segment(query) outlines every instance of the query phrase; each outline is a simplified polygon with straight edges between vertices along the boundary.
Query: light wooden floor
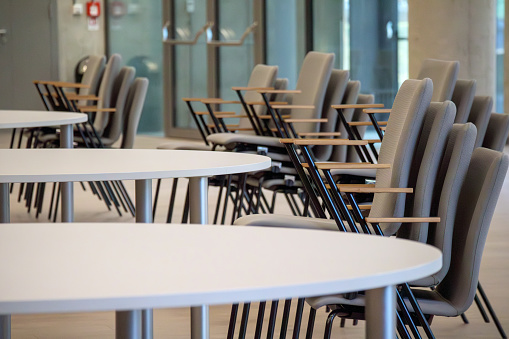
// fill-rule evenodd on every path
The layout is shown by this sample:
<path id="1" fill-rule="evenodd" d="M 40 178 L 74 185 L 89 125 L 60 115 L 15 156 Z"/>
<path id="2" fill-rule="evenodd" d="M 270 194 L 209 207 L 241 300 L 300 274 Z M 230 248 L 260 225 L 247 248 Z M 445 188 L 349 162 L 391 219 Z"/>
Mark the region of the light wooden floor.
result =
<path id="1" fill-rule="evenodd" d="M 481 271 L 481 280 L 504 327 L 509 331 L 509 291 L 505 290 L 509 285 L 509 182 L 506 180 L 494 217 L 485 249 Z M 56 314 L 40 315 L 17 315 L 12 318 L 13 338 L 114 338 L 114 312 L 91 313 Z M 466 325 L 458 318 L 436 318 L 431 326 L 438 338 L 499 338 L 498 332 L 493 324 L 485 324 L 475 306 L 466 313 L 471 323 Z M 120 217 L 114 211 L 110 211 L 88 191 L 84 192 L 79 186 L 75 184 L 76 221 L 134 222 L 133 218 L 127 215 Z M 189 309 L 164 309 L 154 311 L 154 330 L 156 338 L 189 338 Z M 215 306 L 210 308 L 211 338 L 225 338 L 228 325 L 230 306 Z M 28 214 L 22 204 L 17 202 L 13 194 L 11 202 L 11 222 L 47 222 L 47 204 L 43 216 L 36 220 L 33 213 Z M 344 328 L 334 327 L 333 337 L 350 338 L 360 338 L 364 336 L 363 325 L 361 321 L 357 327 L 350 323 Z M 164 181 L 155 221 L 164 223 L 170 188 L 170 181 Z M 165 140 L 160 138 L 138 137 L 136 148 L 154 148 Z M 323 336 L 323 326 L 325 319 L 325 311 L 318 310 L 314 337 L 319 338 Z M 338 269 L 341 267 L 341 260 L 352 260 L 342 256 L 341 250 L 337 248 L 338 254 L 335 259 L 330 252 L 335 249 L 324 249 L 324 260 L 336 260 Z M 180 184 L 175 219 L 180 220 L 180 213 L 183 202 L 185 185 Z M 248 333 L 254 333 L 254 321 L 257 311 L 256 303 L 251 310 L 252 323 L 249 324 Z M 5 147 L 8 143 L 5 133 L 0 133 L 0 147 Z M 134 192 L 133 182 L 125 182 L 128 190 Z M 289 213 L 282 200 L 280 213 Z M 215 189 L 210 190 L 210 202 L 217 194 Z M 282 314 L 282 304 L 278 313 Z M 37 255 L 36 248 L 33 255 Z"/>

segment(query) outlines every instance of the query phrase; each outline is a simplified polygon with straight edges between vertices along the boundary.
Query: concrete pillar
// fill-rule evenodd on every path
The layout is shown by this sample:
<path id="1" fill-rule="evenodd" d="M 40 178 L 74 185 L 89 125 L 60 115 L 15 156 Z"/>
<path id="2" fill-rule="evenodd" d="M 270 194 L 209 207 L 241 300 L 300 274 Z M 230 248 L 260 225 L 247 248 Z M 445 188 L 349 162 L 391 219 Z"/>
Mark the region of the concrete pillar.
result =
<path id="1" fill-rule="evenodd" d="M 496 0 L 408 0 L 409 10 L 409 73 L 411 78 L 418 74 L 422 61 L 427 58 L 433 58 L 447 60 L 458 60 L 460 64 L 459 79 L 477 79 L 477 95 L 489 95 L 495 97 L 496 89 L 496 58 L 495 49 L 496 27 Z"/>

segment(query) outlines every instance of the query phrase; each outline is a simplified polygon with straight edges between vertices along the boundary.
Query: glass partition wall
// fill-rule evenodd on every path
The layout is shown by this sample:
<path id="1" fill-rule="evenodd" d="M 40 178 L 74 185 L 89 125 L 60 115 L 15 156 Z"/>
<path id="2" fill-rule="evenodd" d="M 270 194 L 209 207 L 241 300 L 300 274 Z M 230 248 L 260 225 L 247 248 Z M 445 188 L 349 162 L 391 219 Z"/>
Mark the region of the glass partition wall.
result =
<path id="1" fill-rule="evenodd" d="M 390 108 L 400 82 L 408 77 L 407 10 L 407 0 L 325 0 L 321 1 L 303 0 L 126 0 L 121 1 L 108 1 L 108 15 L 109 53 L 122 53 L 125 63 L 137 67 L 137 76 L 147 76 L 150 80 L 149 92 L 139 129 L 140 133 L 159 133 L 175 137 L 200 138 L 186 105 L 181 99 L 185 97 L 220 97 L 226 99 L 236 99 L 236 94 L 231 90 L 231 86 L 243 86 L 247 84 L 253 66 L 259 62 L 279 66 L 278 77 L 289 78 L 289 88 L 295 87 L 302 61 L 308 50 L 336 53 L 335 68 L 350 69 L 351 79 L 361 81 L 361 93 L 374 93 L 376 101 Z M 233 105 L 222 109 L 235 110 Z"/>

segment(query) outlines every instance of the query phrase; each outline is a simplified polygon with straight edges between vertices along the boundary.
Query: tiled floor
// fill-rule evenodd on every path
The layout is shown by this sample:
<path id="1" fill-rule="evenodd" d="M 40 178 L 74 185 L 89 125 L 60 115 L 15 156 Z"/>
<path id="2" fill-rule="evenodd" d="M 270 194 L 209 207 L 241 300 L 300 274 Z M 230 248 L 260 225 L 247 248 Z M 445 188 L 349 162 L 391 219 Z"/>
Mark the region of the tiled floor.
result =
<path id="1" fill-rule="evenodd" d="M 509 182 L 506 180 L 495 214 L 485 250 L 481 272 L 481 280 L 504 326 L 509 332 L 509 293 L 506 289 L 509 281 L 509 202 Z M 13 338 L 114 338 L 114 312 L 35 315 L 12 316 Z M 466 325 L 458 318 L 436 318 L 432 326 L 437 338 L 499 338 L 494 324 L 485 324 L 475 306 L 466 313 L 471 323 Z M 89 191 L 85 192 L 75 183 L 76 221 L 89 221 L 134 222 L 133 218 L 125 213 L 121 218 L 116 212 L 107 210 L 102 202 L 93 197 Z M 155 338 L 189 338 L 189 309 L 165 309 L 155 311 Z M 228 325 L 230 306 L 211 307 L 211 338 L 225 338 Z M 21 203 L 16 202 L 16 195 L 12 195 L 11 202 L 11 222 L 47 222 L 47 204 L 39 220 L 35 219 L 33 211 L 29 214 Z M 358 338 L 364 335 L 362 321 L 357 327 L 348 322 L 345 328 L 334 327 L 333 337 L 350 338 Z M 164 222 L 170 191 L 170 183 L 167 179 L 163 184 L 155 221 Z M 152 137 L 138 137 L 136 144 L 136 148 L 154 148 L 166 140 Z M 320 310 L 318 313 L 314 337 L 319 338 L 323 336 L 323 326 L 325 319 L 325 311 Z M 175 220 L 180 220 L 185 185 L 181 182 L 178 193 Z M 337 260 L 337 268 L 341 268 L 341 260 L 353 260 L 343 256 L 339 250 L 336 259 L 332 259 L 330 253 L 335 249 L 324 249 L 324 260 L 332 260 Z M 257 311 L 256 303 L 251 310 L 252 323 L 248 326 L 248 333 L 254 333 L 254 321 Z M 0 133 L 0 147 L 4 147 L 8 144 L 7 135 Z M 284 201 L 280 201 L 280 213 L 289 213 Z M 217 190 L 213 188 L 210 191 L 210 201 L 214 201 Z M 125 182 L 127 188 L 132 194 L 134 186 L 132 182 Z M 211 214 L 214 209 L 209 208 Z"/>

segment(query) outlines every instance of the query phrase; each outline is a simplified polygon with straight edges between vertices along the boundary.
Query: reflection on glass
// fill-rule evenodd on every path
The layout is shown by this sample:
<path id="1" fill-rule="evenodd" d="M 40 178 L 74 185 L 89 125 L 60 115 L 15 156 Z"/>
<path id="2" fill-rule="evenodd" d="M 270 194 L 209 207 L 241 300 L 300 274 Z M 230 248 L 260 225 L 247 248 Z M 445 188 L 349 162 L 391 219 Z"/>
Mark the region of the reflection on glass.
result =
<path id="1" fill-rule="evenodd" d="M 398 88 L 400 87 L 403 82 L 409 78 L 409 56 L 408 33 L 408 0 L 398 0 L 398 26 L 397 30 L 398 42 Z"/>
<path id="2" fill-rule="evenodd" d="M 504 112 L 504 57 L 505 53 L 504 46 L 504 38 L 505 16 L 505 0 L 497 0 L 497 4 L 496 21 L 497 24 L 496 29 L 497 29 L 496 34 L 496 99 L 495 103 L 496 105 L 495 109 L 499 112 Z"/>
<path id="3" fill-rule="evenodd" d="M 230 89 L 234 86 L 246 86 L 248 82 L 254 63 L 254 57 L 253 34 L 249 34 L 241 46 L 229 46 L 219 47 L 219 67 L 220 97 L 227 100 L 238 100 L 236 93 Z M 253 24 L 252 0 L 218 0 L 219 16 L 219 40 L 222 42 L 228 42 L 239 41 L 246 29 Z M 230 106 L 226 109 L 231 110 Z"/>
<path id="4" fill-rule="evenodd" d="M 140 120 L 138 132 L 162 134 L 163 107 L 162 94 L 162 71 L 161 0 L 138 0 L 118 1 L 107 0 L 108 10 L 108 44 L 110 54 L 117 53 L 122 56 L 124 65 L 136 67 L 136 77 L 147 77 L 149 81 L 149 86 L 143 111 Z"/>
<path id="5" fill-rule="evenodd" d="M 333 53 L 336 55 L 334 68 L 340 68 L 342 64 L 341 60 L 342 40 L 342 12 L 343 10 L 341 2 L 334 0 L 325 0 L 327 1 L 313 2 L 313 20 L 314 24 L 313 31 L 313 50 L 328 53 Z"/>
<path id="6" fill-rule="evenodd" d="M 174 120 L 174 127 L 181 128 L 194 128 L 195 126 L 187 107 L 181 99 L 185 97 L 207 98 L 207 47 L 205 33 L 198 40 L 195 45 L 175 45 L 174 49 L 175 53 L 174 55 L 175 71 L 174 77 L 175 89 L 175 99 L 173 116 Z M 193 40 L 196 34 L 206 23 L 206 0 L 195 0 L 191 1 L 181 0 L 173 0 L 174 12 L 174 22 L 169 28 L 174 35 L 171 39 L 182 40 Z"/>

